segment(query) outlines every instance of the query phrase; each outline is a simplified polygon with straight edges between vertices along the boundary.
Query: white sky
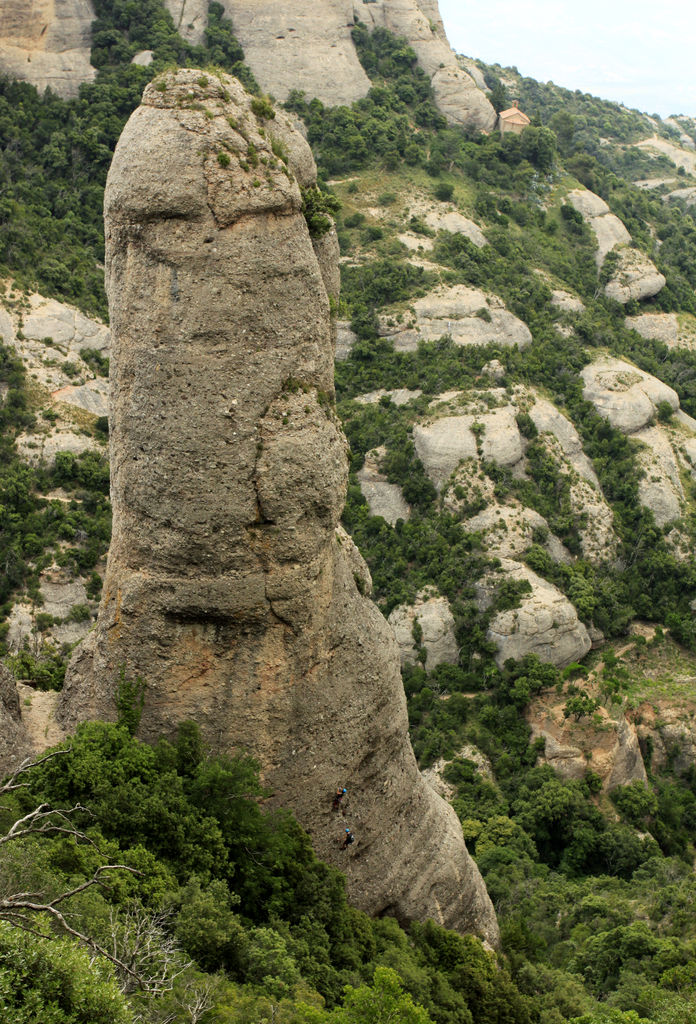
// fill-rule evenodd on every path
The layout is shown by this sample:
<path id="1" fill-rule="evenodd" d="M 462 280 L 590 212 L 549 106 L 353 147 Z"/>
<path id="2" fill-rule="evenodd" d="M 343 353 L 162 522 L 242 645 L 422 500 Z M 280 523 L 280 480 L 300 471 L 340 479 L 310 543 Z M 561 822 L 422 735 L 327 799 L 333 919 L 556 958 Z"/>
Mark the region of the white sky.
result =
<path id="1" fill-rule="evenodd" d="M 439 0 L 439 7 L 451 45 L 458 52 L 505 66 L 515 66 L 522 75 L 589 93 L 663 116 L 680 113 L 696 116 L 696 2 L 688 0 L 588 0 L 528 0 L 522 4 L 506 0 Z"/>

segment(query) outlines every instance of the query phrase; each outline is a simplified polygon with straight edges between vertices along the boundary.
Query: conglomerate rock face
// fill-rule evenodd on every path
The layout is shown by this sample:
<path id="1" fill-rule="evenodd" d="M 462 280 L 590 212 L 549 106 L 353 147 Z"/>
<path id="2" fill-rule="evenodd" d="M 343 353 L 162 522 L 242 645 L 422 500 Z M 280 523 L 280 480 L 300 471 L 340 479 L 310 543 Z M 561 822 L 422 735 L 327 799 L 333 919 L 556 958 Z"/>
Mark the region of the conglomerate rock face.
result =
<path id="1" fill-rule="evenodd" d="M 237 80 L 180 70 L 150 84 L 118 143 L 106 190 L 107 283 L 113 336 L 111 434 L 113 534 L 98 624 L 70 664 L 59 717 L 69 727 L 88 717 L 114 718 L 120 672 L 148 682 L 139 735 L 148 740 L 173 733 L 179 721 L 195 718 L 213 751 L 251 751 L 276 802 L 292 808 L 321 856 L 345 871 L 352 901 L 371 913 L 390 912 L 403 919 L 430 917 L 497 942 L 496 918 L 479 873 L 467 853 L 455 813 L 421 779 L 408 738 L 406 710 L 394 634 L 367 595 L 370 575 L 348 536 L 337 528 L 345 496 L 347 473 L 346 443 L 332 409 L 333 357 L 329 316 L 327 246 L 316 255 L 301 209 L 301 187 L 312 184 L 314 170 L 309 148 L 283 115 L 259 119 Z M 339 782 L 350 790 L 350 816 L 339 820 L 330 810 L 331 795 Z M 358 839 L 348 853 L 339 851 L 337 839 L 347 823 Z"/>
<path id="2" fill-rule="evenodd" d="M 91 0 L 3 0 L 0 4 L 0 74 L 34 84 L 41 93 L 47 87 L 64 98 L 76 96 L 81 83 L 92 81 L 96 73 L 90 63 L 91 29 L 94 13 Z"/>
<path id="3" fill-rule="evenodd" d="M 472 76 L 460 65 L 447 40 L 436 0 L 370 0 L 369 5 L 359 0 L 222 0 L 222 5 L 245 52 L 245 59 L 262 86 L 281 101 L 295 88 L 304 91 L 309 99 L 316 97 L 328 105 L 349 104 L 367 95 L 372 85 L 359 60 L 350 32 L 357 20 L 405 37 L 431 80 L 437 105 L 449 122 L 491 131 L 496 123 L 495 110 Z M 2 0 L 0 7 L 0 73 L 34 84 L 41 92 L 47 87 L 66 98 L 78 95 L 80 83 L 92 81 L 97 73 L 90 63 L 92 24 L 95 16 L 92 0 Z M 192 44 L 204 43 L 208 20 L 208 0 L 163 0 L 179 33 Z M 147 64 L 152 51 L 143 51 L 134 61 Z"/>
<path id="4" fill-rule="evenodd" d="M 0 663 L 0 778 L 17 768 L 31 752 L 31 744 L 21 717 L 20 701 L 16 682 L 8 669 Z"/>
<path id="5" fill-rule="evenodd" d="M 283 101 L 292 89 L 304 90 L 308 99 L 316 97 L 329 106 L 351 103 L 365 96 L 372 85 L 358 58 L 350 33 L 358 19 L 372 29 L 379 27 L 406 38 L 430 78 L 438 107 L 451 123 L 459 123 L 489 131 L 495 126 L 496 114 L 486 95 L 459 64 L 447 40 L 436 0 L 372 0 L 367 4 L 357 0 L 221 0 L 244 51 L 245 59 L 262 87 Z M 202 42 L 207 20 L 207 3 L 203 0 L 164 0 L 180 32 L 193 42 Z"/>

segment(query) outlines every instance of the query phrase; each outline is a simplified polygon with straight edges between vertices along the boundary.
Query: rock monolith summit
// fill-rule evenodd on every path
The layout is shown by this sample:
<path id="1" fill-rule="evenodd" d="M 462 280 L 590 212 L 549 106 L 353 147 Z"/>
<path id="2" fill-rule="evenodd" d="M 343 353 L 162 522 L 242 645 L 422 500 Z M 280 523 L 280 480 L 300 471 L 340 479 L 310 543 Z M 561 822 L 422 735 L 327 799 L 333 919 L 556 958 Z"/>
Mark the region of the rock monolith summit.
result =
<path id="1" fill-rule="evenodd" d="M 315 170 L 309 147 L 284 115 L 249 97 L 235 79 L 185 70 L 158 78 L 147 87 L 117 146 L 105 193 L 106 271 L 112 327 L 111 430 L 113 533 L 98 623 L 70 664 L 59 717 L 70 728 L 83 718 L 115 718 L 119 675 L 145 678 L 147 687 L 139 735 L 150 740 L 173 734 L 181 720 L 196 719 L 211 750 L 254 754 L 273 802 L 292 808 L 320 856 L 345 871 L 350 897 L 360 908 L 406 920 L 428 918 L 497 943 L 497 922 L 483 882 L 465 847 L 456 814 L 420 776 L 409 739 L 398 652 L 392 630 L 369 598 L 368 568 L 339 524 L 347 483 L 347 446 L 333 409 L 333 358 L 328 290 L 336 286 L 336 255 L 330 234 L 315 251 L 302 211 L 303 189 L 312 188 Z M 349 815 L 344 819 L 331 812 L 331 795 L 339 783 L 350 790 Z M 337 841 L 346 823 L 358 838 L 350 852 L 339 850 Z"/>

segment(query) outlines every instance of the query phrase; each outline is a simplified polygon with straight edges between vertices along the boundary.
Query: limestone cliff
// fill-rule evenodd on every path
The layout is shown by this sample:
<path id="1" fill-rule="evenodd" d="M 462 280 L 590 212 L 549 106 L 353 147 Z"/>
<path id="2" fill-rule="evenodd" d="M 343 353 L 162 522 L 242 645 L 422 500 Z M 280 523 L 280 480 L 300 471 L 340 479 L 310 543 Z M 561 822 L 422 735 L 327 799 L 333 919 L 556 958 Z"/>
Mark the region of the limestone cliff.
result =
<path id="1" fill-rule="evenodd" d="M 346 534 L 336 530 L 347 487 L 346 442 L 332 410 L 333 370 L 325 245 L 318 260 L 301 211 L 301 187 L 312 184 L 314 169 L 309 148 L 282 114 L 260 121 L 237 80 L 180 70 L 150 84 L 118 143 L 106 190 L 107 283 L 112 323 L 111 440 L 113 536 L 97 627 L 71 661 L 59 715 L 69 727 L 90 716 L 114 718 L 119 669 L 148 680 L 140 734 L 149 740 L 173 732 L 181 719 L 196 718 L 213 750 L 249 750 L 257 757 L 275 802 L 293 808 L 321 856 L 345 870 L 353 902 L 372 913 L 390 912 L 403 919 L 428 917 L 497 942 L 496 918 L 479 873 L 467 853 L 455 813 L 423 782 L 410 747 L 398 652 L 391 629 L 365 594 L 371 585 L 366 567 Z M 330 795 L 339 782 L 350 790 L 350 818 L 338 820 L 330 811 Z M 358 839 L 350 854 L 338 851 L 336 839 L 347 820 Z"/>

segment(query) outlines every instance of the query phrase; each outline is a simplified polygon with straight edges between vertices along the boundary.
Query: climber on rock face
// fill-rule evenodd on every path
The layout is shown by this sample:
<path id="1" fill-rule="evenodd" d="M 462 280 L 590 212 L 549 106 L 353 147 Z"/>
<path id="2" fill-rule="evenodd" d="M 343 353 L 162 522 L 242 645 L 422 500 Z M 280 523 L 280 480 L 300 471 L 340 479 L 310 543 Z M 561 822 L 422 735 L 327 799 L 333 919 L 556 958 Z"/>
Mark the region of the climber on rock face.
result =
<path id="1" fill-rule="evenodd" d="M 332 801 L 332 811 L 337 811 L 340 809 L 342 800 L 346 797 L 347 792 L 345 788 L 338 787 Z M 345 808 L 344 811 L 345 814 Z"/>
<path id="2" fill-rule="evenodd" d="M 355 841 L 355 837 L 349 828 L 345 828 L 345 834 L 340 843 L 340 849 L 343 850 L 347 849 L 347 847 Z"/>

